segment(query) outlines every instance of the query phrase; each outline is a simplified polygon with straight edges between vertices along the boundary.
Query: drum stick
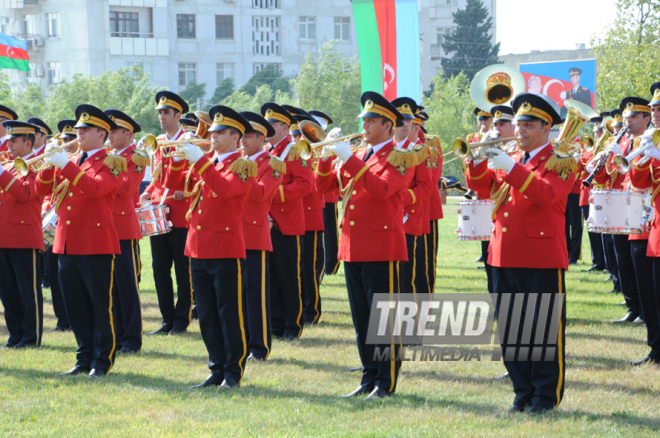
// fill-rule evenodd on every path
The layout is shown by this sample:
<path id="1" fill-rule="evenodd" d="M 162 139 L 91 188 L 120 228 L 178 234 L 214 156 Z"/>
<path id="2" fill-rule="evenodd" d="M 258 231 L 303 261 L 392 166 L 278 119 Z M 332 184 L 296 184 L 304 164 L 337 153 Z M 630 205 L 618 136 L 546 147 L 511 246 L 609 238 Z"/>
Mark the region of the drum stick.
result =
<path id="1" fill-rule="evenodd" d="M 156 200 L 150 199 L 152 200 L 147 200 L 138 202 L 138 204 L 155 203 L 160 201 L 161 205 L 165 200 L 169 199 L 173 199 L 175 197 L 171 196 L 170 196 Z"/>

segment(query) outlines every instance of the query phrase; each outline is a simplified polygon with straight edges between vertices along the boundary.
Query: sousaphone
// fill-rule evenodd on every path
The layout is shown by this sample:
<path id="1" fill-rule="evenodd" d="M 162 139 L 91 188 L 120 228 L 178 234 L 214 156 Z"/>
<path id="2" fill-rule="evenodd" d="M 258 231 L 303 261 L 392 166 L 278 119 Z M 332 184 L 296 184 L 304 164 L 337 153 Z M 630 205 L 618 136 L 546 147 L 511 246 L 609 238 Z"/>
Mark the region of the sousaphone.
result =
<path id="1" fill-rule="evenodd" d="M 518 94 L 525 91 L 525 81 L 523 75 L 514 68 L 503 64 L 494 64 L 483 69 L 475 76 L 471 84 L 470 92 L 472 100 L 479 109 L 489 112 L 492 107 L 496 105 L 510 105 L 511 100 Z"/>

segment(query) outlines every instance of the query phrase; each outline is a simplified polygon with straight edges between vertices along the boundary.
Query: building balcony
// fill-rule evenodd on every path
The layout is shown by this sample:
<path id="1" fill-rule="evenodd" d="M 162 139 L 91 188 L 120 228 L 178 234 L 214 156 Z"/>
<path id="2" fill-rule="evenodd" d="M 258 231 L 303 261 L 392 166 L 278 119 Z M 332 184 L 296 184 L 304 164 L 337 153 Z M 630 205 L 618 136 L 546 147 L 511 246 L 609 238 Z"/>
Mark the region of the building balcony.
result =
<path id="1" fill-rule="evenodd" d="M 20 40 L 25 40 L 27 43 L 27 48 L 28 52 L 38 52 L 42 50 L 44 46 L 44 39 L 41 35 L 31 34 L 11 34 L 9 35 Z"/>
<path id="2" fill-rule="evenodd" d="M 38 5 L 38 0 L 0 0 L 0 6 L 5 9 L 21 9 L 27 6 L 34 6 Z"/>
<path id="3" fill-rule="evenodd" d="M 152 33 L 150 37 L 120 37 L 110 36 L 110 55 L 141 56 L 169 56 L 169 40 L 166 38 L 154 38 Z"/>

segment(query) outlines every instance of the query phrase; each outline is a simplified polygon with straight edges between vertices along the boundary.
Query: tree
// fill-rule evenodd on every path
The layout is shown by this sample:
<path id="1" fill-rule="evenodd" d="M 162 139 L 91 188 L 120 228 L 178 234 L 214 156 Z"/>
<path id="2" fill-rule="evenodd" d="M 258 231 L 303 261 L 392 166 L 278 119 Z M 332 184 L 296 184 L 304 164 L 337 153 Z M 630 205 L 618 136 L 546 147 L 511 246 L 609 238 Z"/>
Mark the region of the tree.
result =
<path id="1" fill-rule="evenodd" d="M 500 44 L 491 44 L 493 20 L 480 0 L 467 0 L 466 9 L 459 9 L 452 15 L 456 28 L 449 35 L 445 35 L 442 50 L 449 56 L 441 58 L 443 72 L 446 79 L 463 71 L 470 81 L 481 70 L 489 65 L 498 63 L 498 57 Z"/>
<path id="2" fill-rule="evenodd" d="M 290 85 L 289 80 L 283 77 L 283 72 L 279 70 L 277 64 L 269 64 L 250 78 L 250 79 L 246 84 L 239 88 L 239 91 L 244 92 L 254 97 L 257 89 L 263 85 L 268 85 L 272 91 L 280 90 L 286 93 L 290 93 Z"/>
<path id="3" fill-rule="evenodd" d="M 234 87 L 235 87 L 233 78 L 229 77 L 229 78 L 224 79 L 222 83 L 216 88 L 213 96 L 211 99 L 211 103 L 214 105 L 219 104 L 222 100 L 226 98 L 234 92 Z"/>
<path id="4" fill-rule="evenodd" d="M 658 44 L 660 44 L 660 0 L 618 0 L 617 5 L 618 13 L 608 29 L 605 37 L 592 40 L 592 51 L 596 57 L 598 67 L 597 84 L 597 105 L 600 112 L 618 108 L 622 98 L 633 95 L 650 98 L 649 85 L 657 80 L 660 69 L 660 57 L 658 57 Z"/>
<path id="5" fill-rule="evenodd" d="M 201 108 L 197 108 L 197 103 L 198 99 L 203 99 L 206 93 L 206 83 L 197 84 L 196 82 L 190 82 L 184 90 L 178 93 L 181 98 L 188 103 L 192 111 L 197 110 L 201 110 Z"/>

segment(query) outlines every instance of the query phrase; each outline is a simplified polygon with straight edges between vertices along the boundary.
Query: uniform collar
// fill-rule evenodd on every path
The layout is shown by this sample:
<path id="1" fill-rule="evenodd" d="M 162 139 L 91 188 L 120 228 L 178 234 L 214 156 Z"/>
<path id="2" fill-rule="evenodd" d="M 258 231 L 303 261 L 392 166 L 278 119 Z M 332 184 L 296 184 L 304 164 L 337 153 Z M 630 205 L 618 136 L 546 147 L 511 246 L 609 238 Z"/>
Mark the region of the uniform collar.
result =
<path id="1" fill-rule="evenodd" d="M 256 161 L 257 158 L 261 155 L 266 153 L 266 151 L 264 150 L 261 151 L 255 154 L 248 157 L 248 159 L 253 160 L 251 161 Z"/>
<path id="2" fill-rule="evenodd" d="M 133 147 L 135 143 L 133 143 L 128 146 L 120 151 L 115 151 L 114 155 L 120 156 L 125 152 Z"/>
<path id="3" fill-rule="evenodd" d="M 374 155 L 378 153 L 383 147 L 391 142 L 391 140 L 388 140 L 386 141 L 374 146 L 372 146 L 373 152 L 374 150 Z"/>
<path id="4" fill-rule="evenodd" d="M 219 163 L 224 161 L 227 158 L 233 154 L 237 153 L 239 151 L 232 151 L 230 152 L 229 152 L 217 155 L 213 158 L 216 159 L 216 157 Z"/>
<path id="5" fill-rule="evenodd" d="M 165 136 L 166 140 L 170 140 L 170 141 L 178 139 L 178 137 L 182 134 L 182 130 L 180 127 L 176 134 L 172 138 L 168 137 L 167 133 L 165 133 Z"/>

